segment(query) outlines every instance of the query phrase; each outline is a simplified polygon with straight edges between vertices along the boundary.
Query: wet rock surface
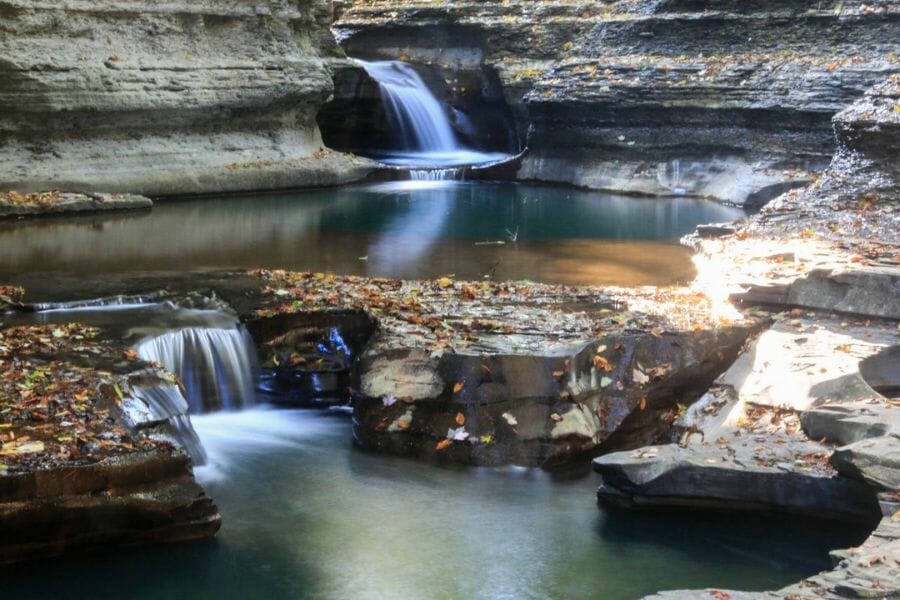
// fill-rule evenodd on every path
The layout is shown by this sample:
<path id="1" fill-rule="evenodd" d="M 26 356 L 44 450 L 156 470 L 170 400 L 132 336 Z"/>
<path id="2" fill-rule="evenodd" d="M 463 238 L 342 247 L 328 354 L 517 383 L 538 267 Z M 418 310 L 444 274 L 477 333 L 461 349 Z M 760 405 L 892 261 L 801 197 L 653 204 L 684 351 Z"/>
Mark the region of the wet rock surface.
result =
<path id="1" fill-rule="evenodd" d="M 342 3 L 335 29 L 340 43 L 352 55 L 410 60 L 460 71 L 478 68 L 497 73 L 523 142 L 530 148 L 518 173 L 519 178 L 569 183 L 594 188 L 656 195 L 701 195 L 741 204 L 760 205 L 792 187 L 805 185 L 830 159 L 834 146 L 830 121 L 832 116 L 898 68 L 892 32 L 898 15 L 896 3 L 828 2 L 773 3 L 671 2 L 459 2 L 448 4 L 380 0 Z"/>
<path id="2" fill-rule="evenodd" d="M 325 60 L 336 56 L 336 48 L 328 29 L 330 17 L 326 3 L 267 0 L 261 2 L 179 1 L 152 7 L 130 0 L 78 1 L 61 4 L 11 0 L 0 3 L 4 32 L 0 45 L 0 102 L 6 108 L 0 116 L 0 190 L 36 191 L 56 188 L 161 195 L 331 185 L 364 177 L 369 163 L 323 148 L 314 115 L 332 91 L 332 81 Z"/>
<path id="3" fill-rule="evenodd" d="M 0 476 L 0 561 L 9 562 L 73 551 L 105 550 L 123 545 L 196 539 L 213 536 L 221 524 L 217 508 L 194 480 L 186 447 L 190 447 L 192 430 L 177 426 L 186 417 L 187 404 L 164 407 L 149 400 L 153 389 L 174 388 L 173 376 L 139 362 L 120 342 L 105 339 L 98 329 L 72 324 L 63 325 L 25 326 L 0 329 Z"/>

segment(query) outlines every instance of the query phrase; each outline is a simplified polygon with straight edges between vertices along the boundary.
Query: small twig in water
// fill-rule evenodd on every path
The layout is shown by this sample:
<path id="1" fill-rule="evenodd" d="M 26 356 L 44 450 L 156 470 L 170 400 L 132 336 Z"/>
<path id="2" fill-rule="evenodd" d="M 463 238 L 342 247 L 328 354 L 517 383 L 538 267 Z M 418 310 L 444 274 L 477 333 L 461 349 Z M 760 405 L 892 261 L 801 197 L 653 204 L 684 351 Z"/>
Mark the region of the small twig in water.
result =
<path id="1" fill-rule="evenodd" d="M 487 271 L 483 272 L 483 278 L 490 279 L 494 278 L 496 270 L 499 265 L 501 261 L 497 260 Z"/>
<path id="2" fill-rule="evenodd" d="M 519 232 L 519 228 L 517 227 L 514 233 L 512 232 L 507 228 L 505 230 L 508 238 L 510 242 L 515 243 L 517 242 Z"/>

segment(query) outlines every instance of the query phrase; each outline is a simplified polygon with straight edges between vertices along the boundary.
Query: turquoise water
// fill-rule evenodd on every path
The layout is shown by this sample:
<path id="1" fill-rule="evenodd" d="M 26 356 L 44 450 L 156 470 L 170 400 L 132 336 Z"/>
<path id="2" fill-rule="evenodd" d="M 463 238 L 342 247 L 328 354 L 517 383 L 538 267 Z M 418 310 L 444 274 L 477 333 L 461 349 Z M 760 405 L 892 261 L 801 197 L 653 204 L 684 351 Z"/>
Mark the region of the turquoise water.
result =
<path id="1" fill-rule="evenodd" d="M 171 599 L 175 598 L 456 599 L 633 599 L 661 589 L 705 586 L 771 590 L 829 566 L 827 549 L 858 542 L 860 532 L 792 519 L 740 515 L 648 514 L 599 510 L 593 501 L 599 478 L 590 472 L 555 474 L 520 468 L 488 469 L 447 469 L 399 458 L 362 453 L 352 447 L 348 415 L 314 411 L 261 409 L 242 413 L 205 415 L 193 418 L 212 465 L 198 469 L 199 478 L 220 507 L 224 525 L 216 539 L 192 544 L 118 550 L 114 554 L 65 558 L 0 568 L 4 592 L 13 598 Z"/>
<path id="2" fill-rule="evenodd" d="M 676 242 L 699 223 L 732 220 L 744 212 L 703 200 L 630 198 L 560 187 L 544 187 L 509 183 L 413 182 L 404 181 L 292 193 L 264 194 L 159 202 L 152 211 L 37 219 L 0 224 L 0 280 L 30 284 L 29 278 L 43 280 L 43 273 L 90 275 L 122 272 L 266 267 L 407 278 L 453 275 L 467 279 L 526 279 L 573 284 L 671 284 L 693 278 L 689 251 Z"/>

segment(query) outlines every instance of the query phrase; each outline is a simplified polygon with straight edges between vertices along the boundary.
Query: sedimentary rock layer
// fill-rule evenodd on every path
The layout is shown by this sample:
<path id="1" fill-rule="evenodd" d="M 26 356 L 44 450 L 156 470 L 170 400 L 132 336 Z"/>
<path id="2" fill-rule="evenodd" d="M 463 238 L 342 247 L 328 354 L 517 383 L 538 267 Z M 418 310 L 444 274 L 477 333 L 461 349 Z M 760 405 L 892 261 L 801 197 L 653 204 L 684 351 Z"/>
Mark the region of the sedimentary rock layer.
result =
<path id="1" fill-rule="evenodd" d="M 497 74 L 518 121 L 518 129 L 530 151 L 519 172 L 520 178 L 565 182 L 602 189 L 664 195 L 698 194 L 738 203 L 761 204 L 793 185 L 810 180 L 807 171 L 825 166 L 834 149 L 830 118 L 873 84 L 898 68 L 894 36 L 899 14 L 897 2 L 703 2 L 671 1 L 641 2 L 489 1 L 444 3 L 395 0 L 345 2 L 336 25 L 338 39 L 351 55 L 400 57 L 463 71 L 481 68 Z"/>
<path id="2" fill-rule="evenodd" d="M 67 2 L 4 0 L 0 2 L 0 166 L 0 190 L 35 191 L 53 189 L 130 192 L 154 195 L 334 184 L 356 178 L 366 171 L 363 164 L 348 156 L 323 150 L 314 115 L 333 89 L 325 58 L 336 50 L 327 28 L 330 17 L 325 1 L 171 0 L 150 5 L 132 0 L 75 1 Z"/>

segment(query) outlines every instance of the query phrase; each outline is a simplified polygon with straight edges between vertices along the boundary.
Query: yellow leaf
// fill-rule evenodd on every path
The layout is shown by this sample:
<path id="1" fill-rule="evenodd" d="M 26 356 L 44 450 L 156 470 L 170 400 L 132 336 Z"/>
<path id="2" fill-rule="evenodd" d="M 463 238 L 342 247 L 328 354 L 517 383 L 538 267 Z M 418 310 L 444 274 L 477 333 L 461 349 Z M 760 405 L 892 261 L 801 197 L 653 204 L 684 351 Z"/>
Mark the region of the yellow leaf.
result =
<path id="1" fill-rule="evenodd" d="M 438 279 L 437 278 L 437 282 L 440 287 L 445 288 L 451 287 L 453 284 L 453 280 L 448 277 L 442 277 Z"/>
<path id="2" fill-rule="evenodd" d="M 645 410 L 647 405 L 647 401 L 645 397 L 642 397 L 640 401 L 640 409 L 641 411 Z"/>

